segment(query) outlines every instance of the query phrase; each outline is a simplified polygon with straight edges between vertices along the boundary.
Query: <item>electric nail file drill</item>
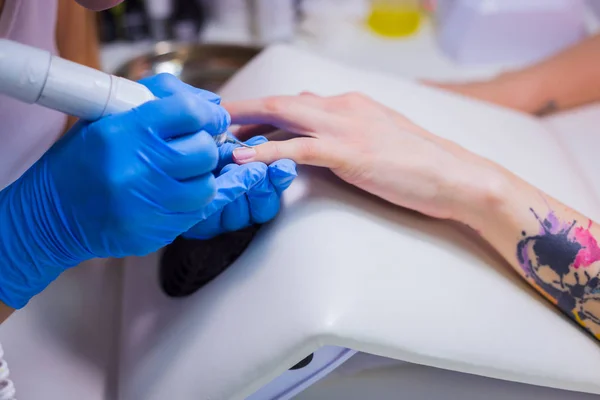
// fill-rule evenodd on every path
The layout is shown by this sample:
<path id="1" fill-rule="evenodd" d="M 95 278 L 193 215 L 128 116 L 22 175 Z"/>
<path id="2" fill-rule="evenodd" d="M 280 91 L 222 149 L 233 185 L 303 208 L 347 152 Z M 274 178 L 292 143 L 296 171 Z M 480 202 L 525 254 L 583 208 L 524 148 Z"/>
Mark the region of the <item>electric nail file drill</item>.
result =
<path id="1" fill-rule="evenodd" d="M 37 104 L 88 121 L 94 121 L 104 116 L 127 111 L 148 101 L 156 99 L 150 90 L 141 84 L 57 57 L 46 51 L 5 39 L 0 39 L 0 93 L 30 104 Z M 227 142 L 245 145 L 224 132 L 213 137 L 218 146 Z"/>

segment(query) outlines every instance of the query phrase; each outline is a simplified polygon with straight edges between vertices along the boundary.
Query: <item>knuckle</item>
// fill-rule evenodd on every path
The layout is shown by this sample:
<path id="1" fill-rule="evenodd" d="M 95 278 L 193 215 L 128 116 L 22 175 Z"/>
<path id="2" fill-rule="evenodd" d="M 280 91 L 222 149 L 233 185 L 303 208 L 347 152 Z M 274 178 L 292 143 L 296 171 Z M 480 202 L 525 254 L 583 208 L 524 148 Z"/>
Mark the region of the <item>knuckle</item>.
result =
<path id="1" fill-rule="evenodd" d="M 340 96 L 337 100 L 338 104 L 344 107 L 349 108 L 354 108 L 363 107 L 369 103 L 370 103 L 371 99 L 363 93 L 357 92 L 350 92 Z"/>
<path id="2" fill-rule="evenodd" d="M 188 116 L 197 117 L 198 111 L 198 97 L 190 93 L 182 93 L 178 94 L 179 99 L 178 102 L 179 102 L 178 106 L 181 112 L 182 113 Z"/>
<path id="3" fill-rule="evenodd" d="M 176 165 L 186 165 L 193 170 L 197 172 L 206 173 L 215 170 L 219 161 L 219 150 L 212 136 L 205 132 L 198 132 L 187 137 L 194 143 L 187 148 L 183 149 L 177 149 L 176 156 L 171 158 L 170 161 L 175 168 L 177 169 Z M 169 155 L 173 152 L 169 151 Z"/>
<path id="4" fill-rule="evenodd" d="M 351 92 L 346 95 L 350 103 L 360 105 L 371 102 L 371 98 L 363 93 L 359 92 Z"/>
<path id="5" fill-rule="evenodd" d="M 92 135 L 89 135 L 94 138 L 94 142 L 98 141 L 102 143 L 108 143 L 115 139 L 113 138 L 118 138 L 122 132 L 122 124 L 116 122 L 117 117 L 112 117 L 112 116 L 91 124 L 89 131 Z"/>
<path id="6" fill-rule="evenodd" d="M 176 82 L 177 78 L 174 75 L 164 72 L 156 75 L 155 75 L 154 79 L 157 85 L 158 85 L 164 88 L 169 88 L 173 87 Z"/>
<path id="7" fill-rule="evenodd" d="M 298 148 L 298 155 L 303 161 L 308 162 L 317 158 L 317 149 L 315 145 L 314 140 L 303 140 L 299 141 Z"/>
<path id="8" fill-rule="evenodd" d="M 180 116 L 175 118 L 180 118 L 182 126 L 187 126 L 187 129 L 194 130 L 199 130 L 207 123 L 204 111 L 205 109 L 197 97 L 189 93 L 177 93 L 178 100 L 176 105 Z"/>
<path id="9" fill-rule="evenodd" d="M 263 104 L 264 108 L 268 113 L 275 114 L 281 113 L 285 108 L 284 102 L 282 98 L 276 97 L 271 97 L 263 100 Z"/>
<path id="10" fill-rule="evenodd" d="M 281 145 L 280 142 L 268 142 L 263 146 L 268 146 L 270 149 L 270 154 L 272 159 L 278 159 L 282 158 L 283 150 Z"/>

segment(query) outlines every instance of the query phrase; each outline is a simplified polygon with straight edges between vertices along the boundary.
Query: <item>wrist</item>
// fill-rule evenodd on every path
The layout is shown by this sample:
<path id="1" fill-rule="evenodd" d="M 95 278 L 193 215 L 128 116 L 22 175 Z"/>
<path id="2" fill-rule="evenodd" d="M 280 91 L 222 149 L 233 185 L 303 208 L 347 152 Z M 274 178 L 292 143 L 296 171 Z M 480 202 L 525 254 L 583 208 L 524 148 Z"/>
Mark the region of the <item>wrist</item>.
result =
<path id="1" fill-rule="evenodd" d="M 496 85 L 504 88 L 503 91 L 508 96 L 512 98 L 513 108 L 531 114 L 542 114 L 543 110 L 548 110 L 552 106 L 551 102 L 553 99 L 547 95 L 547 83 L 540 72 L 533 68 L 530 68 L 522 70 L 505 72 L 494 79 Z"/>
<path id="2" fill-rule="evenodd" d="M 452 219 L 467 225 L 481 233 L 489 224 L 502 218 L 514 199 L 510 199 L 509 195 L 520 191 L 516 177 L 504 169 L 489 162 L 490 165 L 470 167 L 471 173 L 462 175 L 461 183 L 457 185 L 458 189 L 454 191 L 455 195 L 452 210 Z"/>
<path id="3" fill-rule="evenodd" d="M 64 244 L 64 235 L 56 231 L 56 220 L 60 210 L 48 194 L 50 183 L 43 178 L 44 169 L 36 164 L 18 180 L 0 192 L 0 239 L 0 299 L 3 303 L 13 308 L 22 308 L 29 299 L 43 290 L 66 269 L 78 264 L 86 258 L 82 254 L 71 253 Z"/>
<path id="4" fill-rule="evenodd" d="M 0 324 L 4 322 L 14 311 L 14 309 L 8 306 L 1 302 L 0 303 Z"/>

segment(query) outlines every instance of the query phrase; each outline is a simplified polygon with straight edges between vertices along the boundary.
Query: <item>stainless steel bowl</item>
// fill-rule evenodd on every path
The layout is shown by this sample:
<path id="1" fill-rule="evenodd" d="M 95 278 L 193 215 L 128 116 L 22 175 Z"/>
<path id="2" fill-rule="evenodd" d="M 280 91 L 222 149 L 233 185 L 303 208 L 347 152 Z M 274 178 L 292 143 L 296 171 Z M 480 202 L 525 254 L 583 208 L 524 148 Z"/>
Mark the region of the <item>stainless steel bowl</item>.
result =
<path id="1" fill-rule="evenodd" d="M 171 73 L 190 85 L 215 92 L 238 70 L 262 50 L 256 47 L 220 44 L 191 44 L 187 45 L 164 42 L 155 44 L 153 52 L 134 58 L 117 69 L 116 75 L 133 80 L 138 80 L 147 76 L 165 72 Z"/>

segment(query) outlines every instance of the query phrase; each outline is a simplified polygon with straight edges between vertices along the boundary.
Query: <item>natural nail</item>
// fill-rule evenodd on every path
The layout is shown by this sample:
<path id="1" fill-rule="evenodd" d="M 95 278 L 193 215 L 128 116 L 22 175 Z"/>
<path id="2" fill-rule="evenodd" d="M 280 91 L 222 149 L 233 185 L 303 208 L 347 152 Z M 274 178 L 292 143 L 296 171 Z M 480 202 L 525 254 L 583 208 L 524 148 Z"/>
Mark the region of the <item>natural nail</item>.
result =
<path id="1" fill-rule="evenodd" d="M 238 161 L 246 161 L 251 159 L 256 156 L 256 151 L 254 148 L 250 148 L 242 147 L 243 148 L 238 148 L 234 150 L 233 155 L 234 159 Z"/>

